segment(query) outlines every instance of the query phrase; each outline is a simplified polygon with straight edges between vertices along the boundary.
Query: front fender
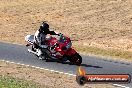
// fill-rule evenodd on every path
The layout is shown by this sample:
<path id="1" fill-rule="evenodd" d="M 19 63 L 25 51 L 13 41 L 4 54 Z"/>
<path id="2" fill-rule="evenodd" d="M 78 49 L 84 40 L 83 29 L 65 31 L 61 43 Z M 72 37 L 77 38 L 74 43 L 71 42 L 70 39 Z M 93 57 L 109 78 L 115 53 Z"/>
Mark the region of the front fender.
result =
<path id="1" fill-rule="evenodd" d="M 66 55 L 71 56 L 75 54 L 76 53 L 77 53 L 73 48 L 69 48 L 69 49 L 66 54 Z"/>

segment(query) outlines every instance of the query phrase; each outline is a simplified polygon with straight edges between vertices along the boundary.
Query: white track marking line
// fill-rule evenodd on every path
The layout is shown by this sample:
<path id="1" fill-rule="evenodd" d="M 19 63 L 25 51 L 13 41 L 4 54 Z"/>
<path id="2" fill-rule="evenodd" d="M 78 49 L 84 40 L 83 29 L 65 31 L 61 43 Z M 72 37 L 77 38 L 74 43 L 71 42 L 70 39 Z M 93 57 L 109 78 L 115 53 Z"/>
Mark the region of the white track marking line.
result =
<path id="1" fill-rule="evenodd" d="M 35 66 L 23 64 L 10 61 L 4 60 L 0 60 L 1 61 L 9 63 L 16 64 L 20 65 L 34 68 L 39 69 L 40 69 L 53 72 L 57 72 L 58 73 L 67 75 L 72 76 L 77 76 L 74 74 L 66 73 L 58 71 L 48 69 Z M 115 86 L 123 88 L 131 88 L 129 87 L 123 86 L 118 84 L 112 84 Z"/>
<path id="2" fill-rule="evenodd" d="M 16 64 L 24 66 L 30 67 L 38 69 L 47 70 L 47 71 L 56 72 L 62 74 L 64 74 L 72 76 L 76 76 L 76 75 L 68 73 L 66 73 L 59 71 L 52 70 L 48 69 L 35 66 L 23 64 L 10 61 L 4 60 L 0 60 L 1 61 L 9 63 Z"/>
<path id="3" fill-rule="evenodd" d="M 123 86 L 118 84 L 112 84 L 115 86 L 123 88 L 131 88 L 129 87 Z"/>

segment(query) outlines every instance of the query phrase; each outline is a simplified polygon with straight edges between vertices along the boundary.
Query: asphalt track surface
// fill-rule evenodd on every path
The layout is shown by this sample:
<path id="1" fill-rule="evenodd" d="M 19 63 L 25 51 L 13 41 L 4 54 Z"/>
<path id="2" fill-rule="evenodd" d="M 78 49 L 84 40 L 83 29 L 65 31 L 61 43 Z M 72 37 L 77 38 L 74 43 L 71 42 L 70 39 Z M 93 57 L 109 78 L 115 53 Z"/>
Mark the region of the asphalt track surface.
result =
<path id="1" fill-rule="evenodd" d="M 6 43 L 0 42 L 0 60 L 5 60 L 18 63 L 29 65 L 31 65 L 47 69 L 54 70 L 58 71 L 72 74 L 76 74 L 77 66 L 73 65 L 69 65 L 67 62 L 67 64 L 63 64 L 55 62 L 47 62 L 39 60 L 36 56 L 32 54 L 27 51 L 27 47 L 23 46 L 24 45 L 19 45 Z M 132 63 L 116 61 L 111 60 L 103 59 L 97 57 L 91 56 L 87 56 L 81 55 L 83 59 L 83 61 L 81 65 L 86 71 L 87 73 L 92 74 L 130 74 L 132 77 Z M 129 84 L 119 84 L 121 85 L 132 88 L 132 82 Z"/>

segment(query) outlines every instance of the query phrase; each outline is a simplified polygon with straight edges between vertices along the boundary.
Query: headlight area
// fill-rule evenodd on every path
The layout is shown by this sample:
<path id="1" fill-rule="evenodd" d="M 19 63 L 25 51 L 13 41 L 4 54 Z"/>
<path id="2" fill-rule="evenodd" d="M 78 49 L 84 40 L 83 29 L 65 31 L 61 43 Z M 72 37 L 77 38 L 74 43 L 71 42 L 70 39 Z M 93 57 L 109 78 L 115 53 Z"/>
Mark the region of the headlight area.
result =
<path id="1" fill-rule="evenodd" d="M 71 48 L 72 44 L 70 41 L 66 46 L 67 49 Z"/>

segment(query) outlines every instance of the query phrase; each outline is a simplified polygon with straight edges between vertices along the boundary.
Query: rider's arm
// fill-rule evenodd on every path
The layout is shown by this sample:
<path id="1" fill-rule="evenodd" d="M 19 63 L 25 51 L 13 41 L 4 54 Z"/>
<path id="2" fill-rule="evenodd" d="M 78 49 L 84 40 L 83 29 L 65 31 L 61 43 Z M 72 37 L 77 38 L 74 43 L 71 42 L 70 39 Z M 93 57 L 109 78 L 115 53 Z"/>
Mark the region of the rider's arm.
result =
<path id="1" fill-rule="evenodd" d="M 58 33 L 54 31 L 49 31 L 48 34 L 53 35 L 58 35 Z"/>

